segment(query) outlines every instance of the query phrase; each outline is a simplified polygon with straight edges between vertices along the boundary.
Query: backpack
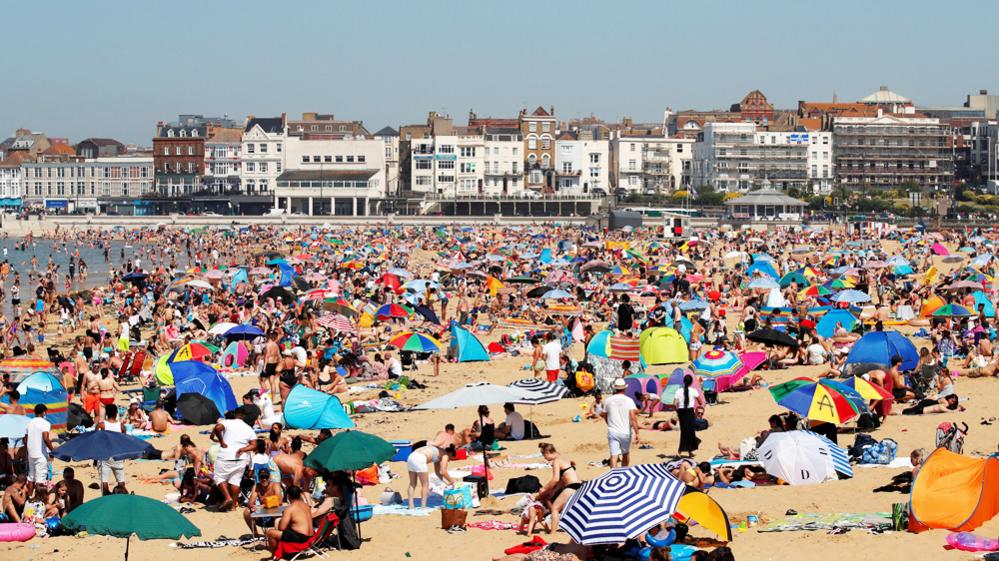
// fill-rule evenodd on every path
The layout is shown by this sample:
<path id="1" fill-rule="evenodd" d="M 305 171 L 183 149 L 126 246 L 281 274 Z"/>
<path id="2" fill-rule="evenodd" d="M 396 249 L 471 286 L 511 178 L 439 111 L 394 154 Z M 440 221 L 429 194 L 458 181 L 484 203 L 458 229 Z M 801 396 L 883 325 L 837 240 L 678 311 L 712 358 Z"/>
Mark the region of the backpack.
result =
<path id="1" fill-rule="evenodd" d="M 542 486 L 539 479 L 535 476 L 531 475 L 525 475 L 525 476 L 509 479 L 505 492 L 506 495 L 521 493 L 534 493 L 540 490 Z"/>
<path id="2" fill-rule="evenodd" d="M 952 452 L 959 454 L 963 453 L 963 444 L 968 431 L 968 425 L 962 422 L 963 428 L 958 427 L 958 423 L 944 422 L 938 425 L 936 432 L 936 444 L 937 448 L 946 448 Z"/>
<path id="3" fill-rule="evenodd" d="M 581 392 L 586 393 L 592 391 L 595 387 L 595 379 L 592 373 L 582 370 L 576 372 L 575 377 L 576 386 Z"/>

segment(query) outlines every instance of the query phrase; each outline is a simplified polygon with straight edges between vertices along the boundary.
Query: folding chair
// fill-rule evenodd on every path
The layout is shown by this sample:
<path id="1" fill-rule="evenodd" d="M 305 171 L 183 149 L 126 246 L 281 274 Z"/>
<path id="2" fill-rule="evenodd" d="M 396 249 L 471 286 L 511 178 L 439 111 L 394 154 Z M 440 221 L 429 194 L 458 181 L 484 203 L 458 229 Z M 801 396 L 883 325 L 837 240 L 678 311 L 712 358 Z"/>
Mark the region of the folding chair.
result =
<path id="1" fill-rule="evenodd" d="M 336 514 L 330 513 L 323 518 L 315 532 L 305 543 L 294 543 L 279 541 L 273 557 L 275 560 L 284 559 L 291 561 L 295 561 L 304 556 L 317 556 L 325 559 L 327 556 L 322 550 L 323 545 L 330 536 L 340 520 Z"/>
<path id="2" fill-rule="evenodd" d="M 151 387 L 153 388 L 145 387 L 142 388 L 142 399 L 141 408 L 147 412 L 151 412 L 155 407 L 161 396 L 161 391 L 159 387 Z"/>
<path id="3" fill-rule="evenodd" d="M 124 379 L 129 371 L 133 355 L 133 352 L 126 352 L 123 357 L 121 366 L 119 370 L 116 374 L 116 378 L 120 381 Z"/>

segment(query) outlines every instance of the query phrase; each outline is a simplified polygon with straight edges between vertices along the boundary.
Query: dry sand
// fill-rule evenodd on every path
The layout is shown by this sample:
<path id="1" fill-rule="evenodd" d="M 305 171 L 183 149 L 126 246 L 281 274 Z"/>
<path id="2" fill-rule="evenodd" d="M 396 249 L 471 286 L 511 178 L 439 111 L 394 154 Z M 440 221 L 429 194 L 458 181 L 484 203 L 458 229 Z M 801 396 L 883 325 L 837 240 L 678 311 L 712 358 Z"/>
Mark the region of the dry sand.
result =
<path id="1" fill-rule="evenodd" d="M 760 533 L 752 529 L 735 533 L 731 546 L 738 561 L 876 559 L 880 561 L 940 560 L 953 561 L 975 558 L 973 554 L 944 550 L 946 532 L 868 534 L 855 530 L 841 536 L 820 532 Z M 750 513 L 764 520 L 780 518 L 788 508 L 803 513 L 865 513 L 890 511 L 893 503 L 905 501 L 908 495 L 871 492 L 901 470 L 857 467 L 855 478 L 809 486 L 776 486 L 747 489 L 712 489 L 711 494 L 727 511 L 733 523 L 743 522 Z M 523 541 L 515 532 L 469 529 L 465 534 L 451 535 L 441 530 L 439 514 L 427 517 L 377 516 L 361 527 L 366 540 L 361 551 L 329 553 L 335 559 L 386 559 L 436 561 L 454 556 L 459 559 L 485 560 L 502 554 L 502 550 Z M 898 440 L 900 456 L 918 447 L 933 448 L 936 425 L 945 420 L 966 422 L 972 427 L 965 444 L 965 453 L 993 453 L 999 440 L 999 425 L 981 426 L 980 418 L 995 415 L 999 386 L 996 380 L 972 380 L 960 378 L 956 388 L 968 410 L 963 413 L 914 417 L 893 416 L 873 436 Z M 589 400 L 569 399 L 533 408 L 533 420 L 566 457 L 575 462 L 583 480 L 599 475 L 605 469 L 588 465 L 606 456 L 605 426 L 600 421 L 571 422 Z M 722 394 L 723 402 L 707 410 L 713 426 L 699 434 L 703 442 L 698 459 L 713 457 L 717 441 L 732 445 L 766 427 L 767 416 L 780 411 L 766 390 Z M 411 406 L 473 382 L 483 380 L 503 384 L 525 377 L 528 357 L 505 357 L 486 363 L 442 364 L 440 377 L 434 379 L 430 364 L 421 365 L 415 377 L 427 384 L 428 389 L 403 391 L 401 401 Z M 474 409 L 357 415 L 358 428 L 388 439 L 428 439 L 450 421 L 460 428 L 469 426 L 475 418 Z M 0 544 L 3 559 L 120 559 L 124 553 L 124 540 L 97 536 L 35 539 L 23 544 Z M 188 561 L 267 559 L 266 552 L 237 548 L 176 550 L 165 539 L 142 542 L 132 539 L 131 557 L 138 560 L 167 558 Z M 248 534 L 240 512 L 220 514 L 200 508 L 188 518 L 202 530 L 202 540 Z M 654 446 L 649 450 L 633 450 L 633 463 L 661 462 L 660 454 L 675 454 L 679 433 L 642 432 L 642 440 Z M 131 491 L 161 500 L 172 487 L 139 484 L 135 477 L 155 474 L 171 462 L 126 462 Z M 389 484 L 364 488 L 363 495 L 374 503 L 386 486 L 405 495 L 407 482 L 404 463 L 392 463 L 392 470 L 402 476 Z M 191 435 L 200 446 L 208 446 L 208 437 L 193 428 L 150 440 L 160 450 L 174 446 L 182 432 Z M 492 487 L 503 489 L 509 478 L 532 473 L 544 482 L 551 472 L 496 468 Z M 798 367 L 766 374 L 771 385 L 797 376 L 818 374 L 821 367 Z M 507 442 L 505 454 L 517 455 L 537 453 L 537 441 Z M 86 463 L 73 463 L 79 479 L 87 483 L 97 480 L 96 469 Z M 232 379 L 237 397 L 256 384 L 255 376 Z M 999 519 L 994 519 L 977 531 L 994 537 L 999 531 Z M 515 523 L 516 516 L 470 516 L 469 521 L 498 519 Z M 509 510 L 517 500 L 508 498 L 498 502 L 498 508 Z M 695 537 L 716 537 L 695 526 L 690 534 Z M 502 421 L 501 407 L 493 406 L 493 419 Z M 852 444 L 853 434 L 840 435 L 840 443 Z M 55 461 L 54 471 L 59 474 L 66 463 Z M 582 346 L 573 347 L 574 357 L 582 357 Z M 97 497 L 98 491 L 87 489 L 87 500 Z M 487 342 L 499 337 L 495 333 L 482 339 Z M 565 533 L 553 539 L 567 542 Z M 663 371 L 667 367 L 654 367 L 653 372 Z"/>

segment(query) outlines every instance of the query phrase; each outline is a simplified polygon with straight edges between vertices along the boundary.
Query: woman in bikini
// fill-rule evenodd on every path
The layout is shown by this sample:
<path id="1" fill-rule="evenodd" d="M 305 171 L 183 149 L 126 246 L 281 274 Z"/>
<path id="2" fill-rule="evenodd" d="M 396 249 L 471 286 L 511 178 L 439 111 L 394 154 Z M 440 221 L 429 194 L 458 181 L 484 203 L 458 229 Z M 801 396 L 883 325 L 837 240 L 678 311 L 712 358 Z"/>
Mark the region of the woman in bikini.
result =
<path id="1" fill-rule="evenodd" d="M 539 448 L 544 458 L 552 467 L 552 477 L 535 496 L 534 499 L 545 502 L 551 513 L 551 523 L 549 527 L 549 534 L 553 534 L 558 531 L 560 514 L 569 498 L 583 485 L 577 473 L 573 462 L 561 456 L 551 443 L 544 442 L 539 444 Z"/>

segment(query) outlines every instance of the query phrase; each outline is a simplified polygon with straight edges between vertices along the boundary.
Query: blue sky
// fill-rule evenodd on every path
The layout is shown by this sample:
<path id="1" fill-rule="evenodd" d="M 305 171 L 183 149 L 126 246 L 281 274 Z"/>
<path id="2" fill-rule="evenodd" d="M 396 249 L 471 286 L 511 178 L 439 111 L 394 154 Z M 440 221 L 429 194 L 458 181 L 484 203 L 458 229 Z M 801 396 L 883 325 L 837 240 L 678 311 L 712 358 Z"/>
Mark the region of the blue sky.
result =
<path id="1" fill-rule="evenodd" d="M 759 88 L 779 107 L 793 107 L 799 99 L 830 100 L 834 90 L 841 100 L 855 100 L 884 85 L 925 105 L 960 105 L 967 93 L 983 88 L 999 91 L 999 35 L 980 23 L 999 21 L 999 1 L 967 1 L 956 4 L 926 1 L 648 1 L 417 1 L 391 2 L 175 0 L 168 2 L 102 0 L 97 2 L 18 2 L 5 6 L 4 54 L 0 58 L 0 137 L 21 126 L 76 140 L 89 136 L 112 136 L 127 142 L 149 143 L 156 122 L 187 113 L 265 116 L 306 111 L 333 112 L 339 117 L 363 119 L 370 130 L 424 120 L 429 110 L 451 113 L 459 123 L 473 107 L 480 115 L 513 116 L 521 106 L 554 105 L 560 119 L 595 114 L 606 119 L 660 120 L 663 109 L 728 107 L 750 90 Z"/>

